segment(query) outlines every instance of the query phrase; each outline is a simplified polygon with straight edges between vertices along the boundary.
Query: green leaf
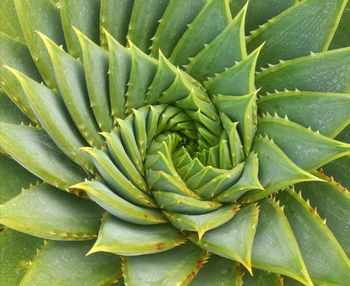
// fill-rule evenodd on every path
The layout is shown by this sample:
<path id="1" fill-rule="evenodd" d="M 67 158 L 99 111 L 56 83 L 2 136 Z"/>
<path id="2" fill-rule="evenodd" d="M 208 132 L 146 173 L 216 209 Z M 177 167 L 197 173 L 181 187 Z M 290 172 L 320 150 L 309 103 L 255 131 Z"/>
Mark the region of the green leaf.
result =
<path id="1" fill-rule="evenodd" d="M 316 169 L 331 161 L 343 156 L 350 154 L 350 145 L 342 142 L 331 139 L 309 129 L 303 127 L 286 119 L 282 119 L 278 117 L 274 117 L 266 116 L 259 120 L 257 133 L 264 136 L 267 136 L 273 140 L 277 146 L 279 146 L 288 157 L 292 161 L 301 168 L 305 170 L 311 171 Z"/>
<path id="2" fill-rule="evenodd" d="M 265 1 L 258 0 L 249 0 L 248 8 L 247 13 L 247 17 L 245 25 L 246 34 L 256 29 L 261 25 L 266 23 L 266 22 L 290 7 L 300 0 L 263 0 Z M 231 2 L 231 10 L 233 15 L 236 15 L 248 1 L 246 0 L 236 0 Z"/>
<path id="3" fill-rule="evenodd" d="M 348 28 L 350 23 L 350 2 L 348 2 L 345 8 L 339 24 L 332 40 L 330 47 L 330 49 L 336 49 L 350 46 L 350 33 Z"/>
<path id="4" fill-rule="evenodd" d="M 195 56 L 198 52 L 202 50 L 204 44 L 208 44 L 218 36 L 229 24 L 232 17 L 230 11 L 228 0 L 219 1 L 215 0 L 209 0 L 204 7 L 186 30 L 178 41 L 171 55 L 171 61 L 176 65 L 183 65 L 188 63 L 190 57 Z M 211 22 L 207 20 L 211 18 Z"/>
<path id="5" fill-rule="evenodd" d="M 253 267 L 286 275 L 305 284 L 311 284 L 311 282 L 308 274 L 296 240 L 287 219 L 282 210 L 276 203 L 269 199 L 265 199 L 261 204 L 258 224 L 255 235 L 252 250 L 252 261 Z"/>
<path id="6" fill-rule="evenodd" d="M 141 152 L 137 144 L 133 124 L 134 126 L 134 121 L 132 116 L 130 116 L 124 120 L 118 119 L 117 120 L 118 126 L 116 130 L 112 132 L 120 138 L 124 145 L 125 150 L 129 156 L 129 157 L 135 166 L 139 173 L 143 175 L 144 173 L 144 166 L 142 160 Z"/>
<path id="7" fill-rule="evenodd" d="M 325 182 L 308 182 L 295 185 L 295 189 L 302 192 L 304 198 L 310 200 L 311 205 L 314 206 L 321 217 L 326 219 L 327 225 L 334 235 L 339 243 L 342 247 L 347 255 L 350 256 L 350 214 L 348 210 L 350 209 L 350 194 L 347 190 L 332 179 L 320 174 L 322 178 L 326 180 Z"/>
<path id="8" fill-rule="evenodd" d="M 165 192 L 153 191 L 152 193 L 160 208 L 170 211 L 175 212 L 186 214 L 203 214 L 217 209 L 222 205 L 219 203 L 210 201 L 206 201 L 190 197 L 185 196 L 170 192 Z"/>
<path id="9" fill-rule="evenodd" d="M 121 275 L 121 266 L 120 257 L 112 254 L 100 253 L 86 257 L 86 253 L 91 246 L 91 242 L 71 242 L 49 241 L 42 247 L 33 261 L 31 266 L 22 280 L 20 284 L 24 286 L 37 285 L 100 285 L 105 284 L 109 285 L 118 280 Z"/>
<path id="10" fill-rule="evenodd" d="M 245 95 L 251 93 L 255 91 L 254 79 L 255 75 L 255 65 L 258 58 L 259 53 L 262 47 L 261 46 L 241 61 L 230 68 L 219 74 L 213 77 L 208 79 L 204 84 L 208 92 L 212 95 L 222 94 L 231 96 L 238 95 Z"/>
<path id="11" fill-rule="evenodd" d="M 2 33 L 0 33 L 0 48 L 1 46 L 0 60 L 1 64 L 0 69 L 0 85 L 1 89 L 5 92 L 14 104 L 33 122 L 37 122 L 35 116 L 17 79 L 5 66 L 11 66 L 28 75 L 37 81 L 41 81 L 41 77 L 37 70 L 29 52 L 28 48 L 23 44 L 16 41 L 10 38 Z"/>
<path id="12" fill-rule="evenodd" d="M 127 179 L 144 192 L 149 193 L 145 180 L 136 168 L 131 160 L 129 156 L 124 148 L 121 138 L 114 132 L 110 133 L 101 133 L 106 139 L 106 141 L 111 158 L 115 167 L 117 167 L 119 170 Z"/>
<path id="13" fill-rule="evenodd" d="M 1 275 L 1 281 L 6 283 L 7 286 L 18 286 L 22 278 L 31 264 L 32 260 L 37 253 L 37 249 L 42 246 L 43 240 L 36 237 L 31 236 L 18 232 L 14 231 L 10 229 L 6 229 L 1 232 L 0 236 L 1 258 L 0 260 L 1 264 L 0 277 Z"/>
<path id="14" fill-rule="evenodd" d="M 105 131 L 111 131 L 113 124 L 110 112 L 110 107 L 108 89 L 108 78 L 105 76 L 108 72 L 108 67 L 109 63 L 108 52 L 97 45 L 78 30 L 74 28 L 74 30 L 78 37 L 82 53 L 86 83 L 90 105 L 94 114 L 100 130 Z"/>
<path id="15" fill-rule="evenodd" d="M 134 0 L 121 0 L 117 1 L 113 0 L 101 0 L 100 25 L 101 30 L 100 33 L 100 40 L 101 46 L 106 47 L 107 45 L 106 40 L 106 36 L 102 29 L 104 29 L 110 33 L 121 45 L 126 45 L 127 41 L 126 36 L 128 31 L 129 21 L 131 16 L 132 10 L 134 4 Z"/>
<path id="16" fill-rule="evenodd" d="M 276 64 L 280 60 L 288 60 L 308 55 L 311 52 L 318 52 L 327 51 L 346 4 L 348 0 L 305 0 L 295 5 L 272 19 L 255 31 L 251 33 L 247 40 L 247 47 L 249 51 L 252 51 L 264 42 L 267 42 L 259 57 L 257 65 L 259 67 L 269 64 Z"/>
<path id="17" fill-rule="evenodd" d="M 239 266 L 232 261 L 215 255 L 212 255 L 209 260 L 194 278 L 190 285 L 193 286 L 211 285 L 232 286 L 242 286 L 242 274 L 240 270 Z"/>
<path id="18" fill-rule="evenodd" d="M 163 211 L 163 212 L 171 223 L 177 228 L 183 230 L 194 231 L 198 233 L 198 239 L 200 240 L 205 233 L 210 230 L 218 227 L 224 224 L 230 220 L 236 214 L 240 207 L 236 204 L 229 204 L 206 214 L 196 215 L 189 215 L 171 212 L 167 211 Z"/>
<path id="19" fill-rule="evenodd" d="M 42 77 L 49 88 L 56 88 L 57 86 L 52 64 L 48 53 L 43 42 L 37 32 L 38 31 L 48 36 L 56 43 L 63 46 L 65 43 L 58 6 L 51 1 L 45 0 L 28 1 L 14 0 L 16 9 L 21 26 L 23 34 L 33 59 Z"/>
<path id="20" fill-rule="evenodd" d="M 0 154 L 0 180 L 1 184 L 0 193 L 0 204 L 4 203 L 11 199 L 20 193 L 23 188 L 28 188 L 32 184 L 33 184 L 40 180 L 18 164 L 18 163 L 4 155 Z"/>
<path id="21" fill-rule="evenodd" d="M 94 201 L 103 208 L 107 210 L 111 214 L 125 221 L 130 222 L 136 224 L 144 225 L 148 225 L 166 223 L 166 220 L 160 211 L 156 209 L 152 209 L 135 205 L 117 195 L 104 184 L 100 182 L 96 181 L 88 181 L 81 183 L 79 183 L 70 187 L 70 190 L 77 190 L 75 189 L 86 191 L 90 199 Z"/>
<path id="22" fill-rule="evenodd" d="M 45 132 L 41 129 L 4 123 L 0 123 L 0 145 L 5 151 L 25 168 L 40 178 L 52 185 L 64 190 L 73 184 L 84 180 L 86 174 L 57 148 Z M 25 152 L 22 150 L 28 150 Z"/>
<path id="23" fill-rule="evenodd" d="M 311 278 L 315 283 L 322 284 L 341 285 L 346 281 L 350 281 L 350 263 L 348 258 L 341 247 L 336 240 L 331 232 L 318 216 L 315 210 L 308 206 L 304 200 L 293 191 L 288 190 L 280 193 L 279 198 L 285 206 L 284 210 L 299 246 L 304 261 Z"/>
<path id="24" fill-rule="evenodd" d="M 126 110 L 129 114 L 132 108 L 137 109 L 143 107 L 148 89 L 152 82 L 157 70 L 158 62 L 153 58 L 149 56 L 144 53 L 137 47 L 133 43 L 129 41 L 131 58 L 131 67 L 130 76 L 128 84 L 127 96 L 126 105 Z"/>
<path id="25" fill-rule="evenodd" d="M 89 254 L 100 251 L 105 252 L 111 252 L 116 254 L 129 256 L 156 253 L 171 249 L 185 242 L 185 239 L 180 232 L 168 224 L 154 225 L 138 225 L 129 223 L 118 219 L 109 215 L 105 215 L 96 243 L 89 252 Z"/>
<path id="26" fill-rule="evenodd" d="M 169 88 L 174 81 L 179 71 L 175 66 L 171 64 L 169 60 L 165 57 L 161 51 L 159 51 L 159 57 L 158 68 L 153 80 L 149 88 L 147 93 L 146 102 L 150 104 L 157 104 L 163 92 Z M 173 1 L 170 3 L 178 3 Z"/>
<path id="27" fill-rule="evenodd" d="M 168 4 L 169 0 L 150 0 L 146 1 L 140 0 L 134 0 L 134 5 L 132 11 L 127 38 L 140 48 L 144 52 L 148 54 L 151 46 L 151 38 L 157 30 L 158 22 L 161 18 Z"/>
<path id="28" fill-rule="evenodd" d="M 251 272 L 251 253 L 254 236 L 258 220 L 259 208 L 254 204 L 249 204 L 241 209 L 232 219 L 218 228 L 207 231 L 200 240 L 193 234 L 190 234 L 190 239 L 199 246 L 211 252 L 226 258 L 240 262 Z"/>
<path id="29" fill-rule="evenodd" d="M 2 0 L 0 6 L 0 15 L 1 19 L 0 32 L 4 33 L 13 39 L 19 42 L 23 43 L 25 42 L 19 21 L 16 11 L 14 1 L 12 0 Z"/>
<path id="30" fill-rule="evenodd" d="M 305 91 L 335 92 L 344 93 L 350 93 L 350 48 L 345 48 L 336 50 L 307 56 L 287 61 L 271 67 L 256 75 L 256 86 L 262 88 L 260 92 L 272 92 L 276 89 L 281 90 L 287 89 L 292 90 L 297 89 Z"/>
<path id="31" fill-rule="evenodd" d="M 38 83 L 21 73 L 11 68 L 8 68 L 17 78 L 21 85 L 28 101 L 36 117 L 45 130 L 58 147 L 71 159 L 80 166 L 91 171 L 93 168 L 90 158 L 79 149 L 87 144 L 78 132 L 67 111 L 63 101 L 60 95 L 55 93 L 45 86 Z M 62 130 L 64 130 L 64 136 L 62 136 Z"/>
<path id="32" fill-rule="evenodd" d="M 131 257 L 126 257 L 123 264 L 123 274 L 126 285 L 138 285 L 151 286 L 155 285 L 159 286 L 176 285 L 187 285 L 193 278 L 207 259 L 207 255 L 204 251 L 190 243 L 175 248 L 167 252 L 150 255 L 137 256 Z"/>
<path id="33" fill-rule="evenodd" d="M 40 237 L 58 240 L 86 240 L 96 238 L 102 212 L 100 208 L 93 203 L 82 199 L 54 188 L 46 184 L 39 184 L 21 192 L 22 193 L 1 206 L 1 216 L 0 223 L 9 227 L 22 232 Z"/>
<path id="34" fill-rule="evenodd" d="M 248 154 L 251 148 L 254 138 L 256 130 L 257 117 L 257 113 L 256 98 L 257 91 L 255 91 L 246 95 L 239 96 L 225 95 L 218 95 L 213 98 L 213 102 L 219 112 L 223 113 L 229 117 L 233 121 L 238 122 L 238 130 L 243 140 L 243 147 L 245 154 Z"/>
<path id="35" fill-rule="evenodd" d="M 104 31 L 104 33 L 106 36 L 108 44 L 109 56 L 109 89 L 111 109 L 111 113 L 114 119 L 119 118 L 123 119 L 125 116 L 125 106 L 126 100 L 127 84 L 129 79 L 131 67 L 131 58 L 130 49 L 124 47 L 115 40 L 108 32 Z"/>
<path id="36" fill-rule="evenodd" d="M 338 93 L 314 92 L 292 91 L 285 92 L 278 92 L 264 96 L 258 99 L 259 112 L 264 114 L 268 113 L 272 114 L 276 113 L 281 117 L 287 116 L 292 121 L 306 127 L 310 127 L 314 130 L 319 130 L 320 133 L 326 136 L 333 138 L 346 126 L 350 124 L 350 119 L 349 115 L 350 109 L 350 94 Z"/>
<path id="37" fill-rule="evenodd" d="M 243 285 L 246 286 L 277 286 L 286 285 L 283 283 L 285 279 L 289 277 L 281 278 L 280 274 L 272 273 L 271 273 L 257 269 L 253 269 L 253 276 L 247 273 L 243 276 Z M 304 285 L 302 284 L 297 284 L 300 285 Z"/>
<path id="38" fill-rule="evenodd" d="M 152 44 L 151 48 L 152 52 L 151 55 L 156 58 L 161 51 L 166 57 L 170 57 L 171 54 L 176 44 L 186 30 L 188 24 L 190 24 L 198 14 L 204 6 L 207 1 L 205 0 L 178 0 L 176 1 L 170 1 L 162 17 L 159 22 L 157 30 L 152 40 Z"/>
<path id="39" fill-rule="evenodd" d="M 345 156 L 341 158 L 340 158 L 329 163 L 323 166 L 322 168 L 327 175 L 329 176 L 333 176 L 337 182 L 339 182 L 349 190 L 350 190 L 350 177 L 349 172 L 350 160 L 350 156 Z"/>
<path id="40" fill-rule="evenodd" d="M 249 190 L 264 190 L 259 181 L 258 174 L 259 164 L 257 156 L 254 152 L 248 155 L 245 161 L 243 172 L 238 181 L 231 187 L 227 189 L 212 199 L 218 202 L 223 202 L 230 203 L 234 202 Z"/>
<path id="41" fill-rule="evenodd" d="M 215 74 L 221 72 L 235 64 L 236 61 L 240 61 L 247 56 L 244 35 L 244 24 L 247 6 L 245 6 L 241 11 L 231 22 L 210 44 L 205 46 L 190 62 L 186 69 L 189 74 L 201 82 L 203 82 L 206 78 Z"/>
<path id="42" fill-rule="evenodd" d="M 130 201 L 143 206 L 154 207 L 155 204 L 152 198 L 137 187 L 133 182 L 129 180 L 122 174 L 109 157 L 104 151 L 86 147 L 81 149 L 90 155 L 93 159 L 95 165 L 102 177 L 113 189 L 117 194 L 121 196 Z"/>
<path id="43" fill-rule="evenodd" d="M 229 142 L 231 157 L 232 164 L 235 165 L 243 161 L 244 159 L 244 154 L 240 136 L 239 135 L 237 129 L 238 122 L 233 122 L 226 114 L 222 113 L 220 113 L 220 117 L 224 130 L 226 131 L 227 137 L 228 142 Z"/>
<path id="44" fill-rule="evenodd" d="M 67 45 L 68 51 L 72 56 L 77 57 L 81 57 L 82 53 L 76 33 L 74 31 L 74 27 L 78 29 L 85 35 L 95 43 L 99 43 L 99 38 L 100 0 L 76 0 L 72 1 L 68 0 L 59 0 L 59 2 L 61 21 L 64 32 L 65 41 Z"/>
<path id="45" fill-rule="evenodd" d="M 305 181 L 319 181 L 320 179 L 308 173 L 301 169 L 296 165 L 284 154 L 280 148 L 267 138 L 260 137 L 256 137 L 253 147 L 254 152 L 258 153 L 259 167 L 259 181 L 266 191 L 254 191 L 246 193 L 240 200 L 244 202 L 248 202 L 255 201 L 268 196 L 270 194 L 289 185 Z"/>
<path id="46" fill-rule="evenodd" d="M 211 199 L 217 195 L 225 191 L 237 182 L 241 175 L 244 167 L 244 166 L 243 162 L 233 168 L 213 178 L 207 182 L 204 181 L 199 184 L 197 189 L 196 190 L 196 191 L 202 198 Z"/>
<path id="47" fill-rule="evenodd" d="M 89 144 L 93 146 L 98 146 L 102 143 L 102 139 L 98 134 L 98 128 L 93 116 L 88 99 L 83 65 L 80 62 L 64 51 L 51 40 L 41 33 L 40 35 L 50 55 L 54 68 L 56 78 L 62 97 L 69 112 L 75 124 L 78 128 L 80 132 Z"/>
<path id="48" fill-rule="evenodd" d="M 10 123 L 11 124 L 18 125 L 22 123 L 28 125 L 30 122 L 29 118 L 24 115 L 21 111 L 9 98 L 5 93 L 1 92 L 0 93 L 0 122 Z"/>

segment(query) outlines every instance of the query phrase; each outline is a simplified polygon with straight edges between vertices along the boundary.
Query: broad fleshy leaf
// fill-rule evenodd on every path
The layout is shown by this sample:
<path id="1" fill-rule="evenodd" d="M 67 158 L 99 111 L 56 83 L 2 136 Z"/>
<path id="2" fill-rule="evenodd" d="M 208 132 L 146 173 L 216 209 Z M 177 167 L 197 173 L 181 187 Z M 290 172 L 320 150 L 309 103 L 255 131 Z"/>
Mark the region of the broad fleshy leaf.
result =
<path id="1" fill-rule="evenodd" d="M 185 239 L 181 234 L 181 233 L 169 225 L 165 224 L 149 226 L 145 225 L 137 225 L 123 221 L 109 215 L 105 215 L 98 237 L 97 241 L 89 252 L 88 254 L 101 251 L 104 252 L 110 252 L 121 255 L 130 256 L 148 254 L 166 251 L 184 243 Z M 141 236 L 143 240 L 139 240 Z"/>
<path id="2" fill-rule="evenodd" d="M 21 192 L 19 195 L 0 206 L 1 214 L 0 223 L 16 230 L 32 235 L 55 240 L 88 240 L 96 237 L 102 213 L 101 209 L 93 203 L 61 191 L 52 187 L 47 184 L 39 184 Z"/>

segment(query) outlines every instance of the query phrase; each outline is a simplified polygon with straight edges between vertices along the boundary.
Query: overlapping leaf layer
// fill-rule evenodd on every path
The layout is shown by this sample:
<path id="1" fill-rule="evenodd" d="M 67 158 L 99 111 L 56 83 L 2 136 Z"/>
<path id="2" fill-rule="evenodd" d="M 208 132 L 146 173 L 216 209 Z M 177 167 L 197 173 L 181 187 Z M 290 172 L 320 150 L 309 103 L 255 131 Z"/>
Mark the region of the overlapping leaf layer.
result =
<path id="1" fill-rule="evenodd" d="M 269 0 L 265 1 L 221 0 L 2 0 L 1 5 L 1 94 L 0 132 L 1 160 L 1 215 L 2 279 L 9 285 L 280 285 L 345 285 L 350 279 L 350 197 L 349 193 L 350 147 L 350 54 L 348 25 L 350 5 L 347 0 Z"/>

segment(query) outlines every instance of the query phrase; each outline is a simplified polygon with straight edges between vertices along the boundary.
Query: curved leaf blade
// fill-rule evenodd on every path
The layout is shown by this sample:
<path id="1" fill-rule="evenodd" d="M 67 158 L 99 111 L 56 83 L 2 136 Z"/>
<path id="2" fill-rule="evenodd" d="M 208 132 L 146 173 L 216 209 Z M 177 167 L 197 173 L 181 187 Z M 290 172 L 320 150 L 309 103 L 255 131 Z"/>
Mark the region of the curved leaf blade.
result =
<path id="1" fill-rule="evenodd" d="M 3 205 L 1 205 L 1 215 L 0 222 L 5 225 L 16 230 L 29 234 L 40 237 L 58 240 L 88 240 L 96 237 L 102 213 L 101 209 L 91 202 L 82 199 L 61 191 L 52 187 L 47 184 L 40 184 L 24 191 L 17 196 Z"/>
<path id="2" fill-rule="evenodd" d="M 109 215 L 105 215 L 103 219 L 102 225 L 96 242 L 89 252 L 89 254 L 100 251 L 105 252 L 109 252 L 121 255 L 130 256 L 156 253 L 166 251 L 184 243 L 185 239 L 178 230 L 167 224 L 155 225 L 138 225 L 129 223 L 118 219 Z M 141 236 L 143 240 L 139 240 Z"/>

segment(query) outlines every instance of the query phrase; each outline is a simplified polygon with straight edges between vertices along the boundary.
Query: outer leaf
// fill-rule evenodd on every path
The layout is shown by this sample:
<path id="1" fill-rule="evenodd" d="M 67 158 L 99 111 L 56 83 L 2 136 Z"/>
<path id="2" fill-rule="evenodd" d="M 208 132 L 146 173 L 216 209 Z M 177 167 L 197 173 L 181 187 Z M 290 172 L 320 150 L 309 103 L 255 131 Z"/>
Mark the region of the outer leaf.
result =
<path id="1" fill-rule="evenodd" d="M 246 34 L 258 28 L 258 27 L 290 7 L 299 0 L 266 0 L 262 1 L 258 0 L 249 0 L 247 15 L 248 16 L 245 24 Z M 232 1 L 231 6 L 232 15 L 236 15 L 248 1 L 246 0 L 235 0 L 237 1 Z"/>
<path id="2" fill-rule="evenodd" d="M 284 274 L 305 284 L 309 285 L 311 282 L 298 247 L 297 241 L 294 236 L 291 228 L 286 217 L 285 217 L 281 208 L 275 203 L 269 199 L 262 201 L 257 229 L 254 239 L 252 251 L 252 262 L 254 267 L 265 270 Z"/>
<path id="3" fill-rule="evenodd" d="M 295 123 L 291 122 L 287 119 L 283 119 L 276 117 L 263 117 L 258 124 L 258 134 L 268 136 L 275 141 L 275 142 L 292 161 L 297 164 L 300 168 L 311 171 L 316 169 L 333 160 L 346 155 L 350 154 L 350 145 L 339 141 L 334 140 L 305 128 Z"/>
<path id="4" fill-rule="evenodd" d="M 139 0 L 134 0 L 134 4 L 129 25 L 128 38 L 140 48 L 143 52 L 148 53 L 149 49 L 151 46 L 151 38 L 154 34 L 158 25 L 158 22 L 162 16 L 168 4 L 169 0 L 151 0 L 147 1 Z"/>
<path id="5" fill-rule="evenodd" d="M 258 215 L 259 211 L 257 205 L 251 204 L 242 208 L 232 219 L 216 229 L 210 230 L 204 234 L 201 240 L 198 240 L 194 234 L 190 234 L 190 239 L 199 246 L 211 252 L 226 258 L 240 262 L 251 272 L 251 253 L 254 235 L 255 233 L 258 220 Z"/>
<path id="6" fill-rule="evenodd" d="M 38 31 L 48 36 L 56 43 L 60 45 L 65 44 L 58 7 L 53 1 L 45 0 L 28 1 L 14 0 L 16 9 L 25 39 L 35 63 L 43 78 L 46 84 L 50 88 L 56 88 L 57 85 L 49 55 L 44 44 L 36 31 Z"/>
<path id="7" fill-rule="evenodd" d="M 127 112 L 130 113 L 131 109 L 133 108 L 137 109 L 143 107 L 148 89 L 154 78 L 157 68 L 157 61 L 144 53 L 137 47 L 133 43 L 129 42 L 130 47 L 131 61 L 131 67 L 130 76 L 128 84 L 127 96 L 126 107 Z"/>
<path id="8" fill-rule="evenodd" d="M 55 93 L 45 86 L 38 83 L 21 73 L 13 69 L 10 69 L 13 74 L 17 77 L 25 93 L 27 99 L 36 117 L 45 130 L 60 149 L 70 158 L 79 165 L 91 171 L 93 169 L 91 161 L 79 148 L 85 146 L 86 143 L 79 133 L 71 119 L 67 111 L 63 101 L 60 95 Z M 63 129 L 65 134 L 62 136 Z M 51 113 L 47 113 L 49 109 Z"/>
<path id="9" fill-rule="evenodd" d="M 208 91 L 212 95 L 220 94 L 229 95 L 245 95 L 251 93 L 255 91 L 254 79 L 255 73 L 255 65 L 258 58 L 259 53 L 262 47 L 262 45 L 247 57 L 232 67 L 217 75 L 213 77 L 208 79 L 204 84 Z"/>
<path id="10" fill-rule="evenodd" d="M 88 101 L 84 75 L 83 65 L 78 61 L 58 47 L 57 45 L 44 35 L 40 34 L 50 55 L 51 60 L 53 64 L 56 78 L 58 85 L 66 106 L 75 124 L 83 136 L 90 145 L 99 146 L 102 142 L 102 138 L 97 134 L 98 130 L 97 125 L 93 117 Z"/>
<path id="11" fill-rule="evenodd" d="M 174 285 L 188 285 L 195 275 L 200 269 L 207 259 L 207 255 L 204 251 L 190 243 L 182 245 L 164 253 L 131 257 L 126 257 L 123 266 L 123 276 L 126 284 L 132 286 L 142 285 L 149 286 L 157 285 L 161 286 Z"/>
<path id="12" fill-rule="evenodd" d="M 282 117 L 287 116 L 292 121 L 306 127 L 310 127 L 314 130 L 319 130 L 320 133 L 333 138 L 346 126 L 350 124 L 350 94 L 317 92 L 311 92 L 291 91 L 289 92 L 280 92 L 261 97 L 258 101 L 259 111 L 263 113 L 277 114 Z"/>
<path id="13" fill-rule="evenodd" d="M 125 48 L 114 39 L 109 33 L 105 32 L 108 44 L 109 56 L 109 89 L 111 109 L 111 113 L 114 119 L 119 118 L 125 118 L 125 106 L 126 100 L 127 84 L 129 80 L 130 73 L 131 67 L 131 55 L 129 49 Z"/>
<path id="14" fill-rule="evenodd" d="M 311 205 L 317 207 L 317 211 L 321 217 L 326 219 L 327 225 L 334 235 L 339 243 L 342 247 L 347 255 L 350 256 L 350 214 L 348 210 L 350 209 L 350 192 L 329 178 L 321 174 L 321 177 L 327 181 L 325 182 L 314 182 L 302 183 L 295 186 L 296 190 L 301 190 L 304 197 L 310 201 Z"/>
<path id="15" fill-rule="evenodd" d="M 328 176 L 333 176 L 337 182 L 339 182 L 349 190 L 350 190 L 350 177 L 349 172 L 350 160 L 350 156 L 345 156 L 329 163 L 322 167 L 325 172 Z"/>
<path id="16" fill-rule="evenodd" d="M 31 127 L 12 125 L 13 124 L 0 123 L 0 145 L 6 152 L 23 166 L 38 177 L 51 184 L 62 189 L 66 189 L 71 185 L 78 182 L 83 181 L 86 176 L 84 172 L 60 151 L 43 130 Z M 25 152 L 22 150 L 28 150 Z"/>
<path id="17" fill-rule="evenodd" d="M 312 280 L 316 283 L 322 284 L 330 284 L 341 285 L 346 281 L 350 281 L 350 263 L 348 258 L 341 247 L 327 227 L 323 223 L 321 219 L 317 216 L 316 211 L 307 206 L 305 201 L 293 191 L 285 191 L 278 195 L 285 207 L 285 212 L 299 246 L 308 271 Z"/>
<path id="18" fill-rule="evenodd" d="M 103 221 L 97 241 L 89 252 L 89 254 L 101 251 L 106 252 L 110 252 L 122 255 L 130 256 L 155 253 L 165 251 L 173 248 L 183 243 L 185 239 L 178 231 L 168 224 L 149 226 L 132 224 L 107 215 L 103 218 Z M 139 240 L 141 236 L 143 240 Z"/>
<path id="19" fill-rule="evenodd" d="M 105 209 L 111 214 L 125 221 L 136 224 L 145 225 L 150 225 L 155 224 L 166 223 L 166 220 L 159 210 L 150 209 L 145 207 L 141 207 L 133 204 L 123 199 L 114 193 L 106 186 L 104 184 L 97 181 L 88 181 L 71 186 L 71 190 L 79 189 L 87 192 L 89 197 L 98 204 Z"/>
<path id="20" fill-rule="evenodd" d="M 28 188 L 32 184 L 36 183 L 39 179 L 25 169 L 21 167 L 18 163 L 11 159 L 1 154 L 0 155 L 0 180 L 1 184 L 0 193 L 0 204 L 3 204 L 17 195 L 21 192 L 22 188 Z"/>
<path id="21" fill-rule="evenodd" d="M 186 69 L 188 73 L 201 82 L 209 76 L 212 76 L 216 73 L 223 72 L 227 68 L 233 65 L 236 61 L 240 61 L 247 55 L 246 50 L 244 36 L 244 24 L 247 6 L 245 6 L 241 11 L 231 22 L 222 33 L 218 35 L 215 39 L 195 56 L 187 67 Z"/>
<path id="22" fill-rule="evenodd" d="M 0 274 L 2 283 L 3 281 L 8 286 L 18 286 L 23 276 L 31 264 L 33 257 L 35 257 L 38 248 L 42 246 L 43 240 L 36 237 L 31 236 L 8 229 L 6 229 L 1 232 L 0 237 L 1 256 L 0 260 L 1 266 Z"/>
<path id="23" fill-rule="evenodd" d="M 205 0 L 178 0 L 176 1 L 170 1 L 166 9 L 164 14 L 160 20 L 157 30 L 153 38 L 151 47 L 152 51 L 152 56 L 156 58 L 160 50 L 166 57 L 170 57 L 171 53 L 173 50 L 177 42 L 181 37 L 185 31 L 187 27 L 193 20 L 196 17 L 207 1 Z"/>
<path id="24" fill-rule="evenodd" d="M 308 55 L 311 51 L 316 52 L 327 51 L 346 4 L 348 0 L 305 0 L 297 4 L 275 17 L 252 33 L 247 40 L 247 48 L 251 51 L 266 41 L 266 44 L 259 57 L 257 65 L 259 67 L 269 64 L 276 64 L 280 60 L 286 60 Z"/>
<path id="25" fill-rule="evenodd" d="M 1 217 L 0 222 L 5 225 L 16 230 L 33 235 L 45 238 L 60 240 L 87 240 L 95 237 L 100 224 L 101 210 L 95 204 L 56 189 L 46 184 L 40 184 L 22 192 L 22 193 L 1 206 Z"/>
<path id="26" fill-rule="evenodd" d="M 99 42 L 99 24 L 100 0 L 76 0 L 72 1 L 68 0 L 59 0 L 60 11 L 62 26 L 64 31 L 64 35 L 67 46 L 69 53 L 75 57 L 81 57 L 82 54 L 77 36 L 74 31 L 73 26 L 81 31 L 89 38 L 93 41 L 97 43 Z"/>
<path id="27" fill-rule="evenodd" d="M 204 266 L 202 270 L 197 274 L 193 280 L 190 285 L 193 286 L 211 285 L 230 286 L 242 286 L 242 274 L 240 270 L 239 266 L 230 260 L 214 255 L 209 258 L 209 260 Z"/>
<path id="28" fill-rule="evenodd" d="M 293 163 L 274 143 L 267 139 L 262 137 L 256 137 L 253 149 L 258 155 L 259 165 L 259 180 L 261 184 L 266 190 L 266 192 L 258 191 L 253 191 L 245 194 L 241 200 L 245 202 L 254 201 L 267 196 L 272 193 L 289 185 L 304 181 L 318 181 L 320 179 L 306 172 Z"/>
<path id="29" fill-rule="evenodd" d="M 22 123 L 27 125 L 31 122 L 30 121 L 21 111 L 8 97 L 5 93 L 1 92 L 0 93 L 0 122 L 3 122 L 18 125 Z"/>
<path id="30" fill-rule="evenodd" d="M 324 53 L 314 54 L 281 63 L 271 67 L 262 72 L 257 74 L 256 81 L 257 87 L 262 87 L 261 92 L 272 92 L 276 89 L 281 90 L 287 89 L 292 90 L 297 89 L 305 91 L 336 92 L 345 93 L 349 93 L 350 89 L 350 48 L 345 48 Z"/>
<path id="31" fill-rule="evenodd" d="M 126 45 L 127 41 L 126 36 L 128 31 L 129 21 L 131 16 L 134 0 L 123 0 L 119 1 L 111 0 L 101 0 L 100 24 L 101 30 L 100 37 L 102 46 L 106 47 L 107 45 L 105 33 L 103 31 L 104 28 L 107 31 L 122 45 Z"/>
<path id="32" fill-rule="evenodd" d="M 207 3 L 198 15 L 188 27 L 176 45 L 171 55 L 171 61 L 176 65 L 183 65 L 188 63 L 189 58 L 194 56 L 202 49 L 204 44 L 208 44 L 219 34 L 224 30 L 231 20 L 231 14 L 229 8 L 229 4 L 227 0 L 220 1 L 214 0 L 209 0 Z M 208 21 L 207 19 L 212 19 L 212 21 Z"/>
<path id="33" fill-rule="evenodd" d="M 329 49 L 334 49 L 346 47 L 350 46 L 350 33 L 348 28 L 350 23 L 350 3 L 349 1 L 347 5 L 345 8 L 339 24 L 336 31 Z"/>
<path id="34" fill-rule="evenodd" d="M 286 285 L 283 283 L 285 278 L 286 279 L 289 277 L 282 278 L 279 274 L 266 272 L 258 269 L 254 269 L 253 276 L 249 275 L 248 273 L 244 275 L 243 280 L 243 285 L 246 286 L 277 286 Z M 304 284 L 298 283 L 299 286 L 303 285 Z"/>
<path id="35" fill-rule="evenodd" d="M 12 0 L 3 0 L 0 4 L 0 13 L 1 21 L 0 32 L 5 34 L 17 41 L 22 43 L 25 41 L 23 35 L 19 21 L 16 11 L 14 1 Z"/>
<path id="36" fill-rule="evenodd" d="M 27 74 L 34 79 L 41 82 L 41 77 L 37 70 L 29 52 L 28 48 L 23 44 L 16 41 L 1 33 L 0 34 L 0 45 L 1 49 L 0 58 L 1 65 L 6 65 L 13 67 Z M 34 122 L 38 122 L 37 121 L 34 114 L 28 102 L 20 84 L 15 76 L 7 69 L 3 66 L 0 66 L 0 85 L 1 89 L 5 92 L 12 101 L 22 112 L 24 114 Z"/>
<path id="37" fill-rule="evenodd" d="M 28 271 L 21 281 L 20 285 L 26 286 L 35 285 L 87 285 L 95 285 L 110 284 L 118 280 L 121 274 L 120 265 L 120 257 L 112 254 L 100 253 L 86 257 L 85 254 L 91 246 L 91 242 L 68 242 L 48 241 L 38 253 Z"/>
<path id="38" fill-rule="evenodd" d="M 108 91 L 108 79 L 106 75 L 108 72 L 108 64 L 109 62 L 108 53 L 103 49 L 94 43 L 78 30 L 74 29 L 78 37 L 82 53 L 86 82 L 90 105 L 94 114 L 100 130 L 105 131 L 110 131 L 112 128 L 112 120 L 110 112 L 110 107 Z"/>

